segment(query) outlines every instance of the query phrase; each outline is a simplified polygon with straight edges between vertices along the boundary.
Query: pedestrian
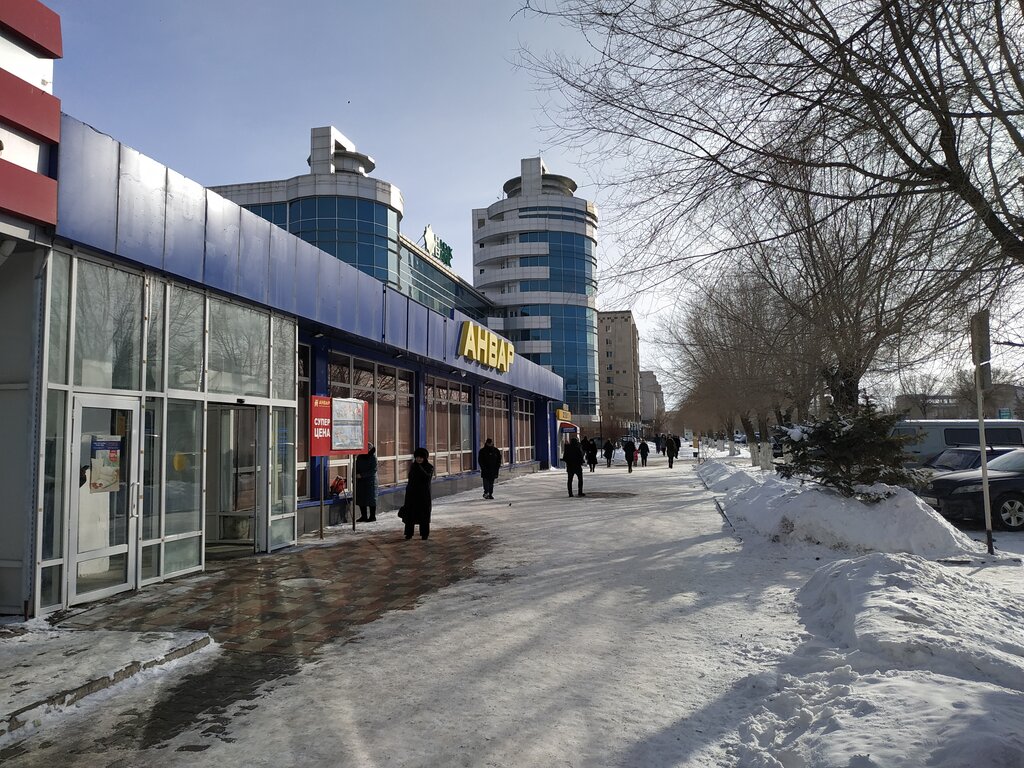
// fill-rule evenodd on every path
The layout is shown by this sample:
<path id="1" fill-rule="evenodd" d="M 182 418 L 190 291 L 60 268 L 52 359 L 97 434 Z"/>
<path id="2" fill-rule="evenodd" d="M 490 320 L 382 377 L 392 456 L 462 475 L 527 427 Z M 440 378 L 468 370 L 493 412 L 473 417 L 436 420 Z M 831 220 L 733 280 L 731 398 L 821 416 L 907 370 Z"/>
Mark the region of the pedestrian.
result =
<path id="1" fill-rule="evenodd" d="M 418 523 L 421 539 L 428 540 L 432 505 L 430 484 L 434 474 L 434 467 L 428 462 L 429 454 L 426 448 L 420 447 L 414 451 L 414 460 L 410 465 L 404 505 L 399 512 L 405 524 L 405 540 L 411 539 Z"/>
<path id="2" fill-rule="evenodd" d="M 633 465 L 636 459 L 636 446 L 631 437 L 624 440 L 622 446 L 626 461 L 629 473 L 632 473 L 633 469 Z"/>
<path id="3" fill-rule="evenodd" d="M 378 469 L 378 463 L 375 446 L 371 442 L 366 453 L 358 455 L 355 461 L 356 483 L 356 503 L 361 511 L 357 522 L 371 522 L 376 521 L 376 514 L 378 487 L 377 477 Z"/>
<path id="4" fill-rule="evenodd" d="M 487 438 L 484 445 L 478 453 L 478 464 L 483 484 L 483 499 L 493 499 L 494 480 L 498 477 L 502 459 L 501 451 L 494 446 L 492 438 Z"/>
<path id="5" fill-rule="evenodd" d="M 647 460 L 650 448 L 648 444 L 645 439 L 641 439 L 638 449 L 640 458 L 641 466 L 646 467 L 647 465 Z"/>
<path id="6" fill-rule="evenodd" d="M 606 460 L 607 466 L 609 469 L 612 464 L 612 458 L 614 454 L 615 447 L 610 439 L 606 439 L 603 448 L 603 454 Z"/>
<path id="7" fill-rule="evenodd" d="M 674 460 L 678 455 L 679 449 L 679 444 L 673 436 L 670 435 L 666 437 L 665 446 L 665 450 L 668 460 L 669 468 L 672 468 Z"/>
<path id="8" fill-rule="evenodd" d="M 585 453 L 586 463 L 588 464 L 590 473 L 594 473 L 598 462 L 598 445 L 596 440 L 592 439 L 588 439 L 586 444 Z"/>
<path id="9" fill-rule="evenodd" d="M 582 469 L 584 462 L 584 454 L 578 438 L 574 436 L 565 447 L 562 458 L 566 468 L 567 474 L 567 485 L 569 498 L 573 496 L 572 485 L 573 477 L 577 478 L 577 495 L 581 497 L 585 496 L 583 489 L 583 474 Z"/>

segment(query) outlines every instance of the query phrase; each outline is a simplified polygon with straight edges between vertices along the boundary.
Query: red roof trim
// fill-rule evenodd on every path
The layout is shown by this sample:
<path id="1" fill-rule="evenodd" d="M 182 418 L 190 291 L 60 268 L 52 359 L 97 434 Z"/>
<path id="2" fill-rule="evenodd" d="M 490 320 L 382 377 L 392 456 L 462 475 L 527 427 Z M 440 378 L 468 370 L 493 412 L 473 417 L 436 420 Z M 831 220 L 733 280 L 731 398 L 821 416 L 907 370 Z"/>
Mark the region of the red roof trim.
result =
<path id="1" fill-rule="evenodd" d="M 0 68 L 0 121 L 26 132 L 43 141 L 53 143 L 59 143 L 60 131 L 60 100 Z"/>
<path id="2" fill-rule="evenodd" d="M 57 204 L 57 184 L 55 180 L 4 160 L 0 157 L 0 211 L 40 223 L 52 225 L 56 224 Z"/>
<path id="3" fill-rule="evenodd" d="M 61 58 L 63 54 L 60 16 L 37 0 L 3 0 L 0 4 L 0 26 L 5 28 L 39 51 L 46 58 Z"/>

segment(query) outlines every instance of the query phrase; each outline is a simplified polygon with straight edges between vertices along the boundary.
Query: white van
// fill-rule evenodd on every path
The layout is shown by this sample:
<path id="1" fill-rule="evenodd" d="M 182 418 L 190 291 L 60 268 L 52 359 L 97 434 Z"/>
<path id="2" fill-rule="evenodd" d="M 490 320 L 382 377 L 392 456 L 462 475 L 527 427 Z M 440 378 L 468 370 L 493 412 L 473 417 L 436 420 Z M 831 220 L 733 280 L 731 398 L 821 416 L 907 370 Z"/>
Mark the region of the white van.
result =
<path id="1" fill-rule="evenodd" d="M 893 434 L 898 435 L 918 436 L 918 441 L 905 444 L 905 451 L 914 457 L 908 466 L 919 466 L 945 449 L 960 446 L 976 446 L 980 445 L 978 421 L 974 419 L 960 419 L 958 420 L 908 420 L 899 422 L 894 426 Z M 990 446 L 1024 446 L 1024 420 L 985 419 L 986 444 Z"/>

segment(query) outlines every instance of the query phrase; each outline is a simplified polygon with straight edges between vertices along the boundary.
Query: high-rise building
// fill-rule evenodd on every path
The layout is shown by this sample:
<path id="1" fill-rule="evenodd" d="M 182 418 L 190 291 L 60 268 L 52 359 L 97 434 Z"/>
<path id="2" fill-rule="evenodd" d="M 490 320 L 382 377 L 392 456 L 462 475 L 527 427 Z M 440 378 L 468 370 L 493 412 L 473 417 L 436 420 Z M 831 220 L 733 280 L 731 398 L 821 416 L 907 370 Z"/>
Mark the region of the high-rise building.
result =
<path id="1" fill-rule="evenodd" d="M 641 410 L 639 358 L 639 334 L 631 311 L 598 312 L 599 357 L 601 382 L 600 397 L 602 432 L 607 435 L 609 431 L 638 429 L 641 418 Z"/>
<path id="2" fill-rule="evenodd" d="M 664 393 L 654 371 L 640 371 L 641 406 L 641 417 L 643 421 L 649 424 L 657 422 L 664 416 L 665 410 Z"/>
<path id="3" fill-rule="evenodd" d="M 485 208 L 473 209 L 474 285 L 499 308 L 490 325 L 515 343 L 520 355 L 557 373 L 565 382 L 565 400 L 578 423 L 588 427 L 599 421 L 596 290 L 597 211 L 591 202 L 573 195 L 578 187 L 571 178 L 549 173 L 540 157 L 521 160 L 521 175 L 504 183 L 504 198 Z"/>

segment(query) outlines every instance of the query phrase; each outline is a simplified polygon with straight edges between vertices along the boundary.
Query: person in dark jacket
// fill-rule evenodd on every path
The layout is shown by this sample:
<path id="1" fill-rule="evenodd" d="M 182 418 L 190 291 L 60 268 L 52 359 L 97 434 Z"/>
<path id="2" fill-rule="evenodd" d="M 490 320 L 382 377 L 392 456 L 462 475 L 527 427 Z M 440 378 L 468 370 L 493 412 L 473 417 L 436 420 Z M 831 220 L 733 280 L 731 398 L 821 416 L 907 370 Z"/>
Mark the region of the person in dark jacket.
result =
<path id="1" fill-rule="evenodd" d="M 645 439 L 641 439 L 638 449 L 640 458 L 641 466 L 646 467 L 647 465 L 647 459 L 649 454 L 650 448 Z"/>
<path id="2" fill-rule="evenodd" d="M 679 452 L 679 444 L 673 436 L 670 435 L 666 437 L 665 446 L 665 450 L 668 460 L 669 468 L 673 468 L 673 463 Z"/>
<path id="3" fill-rule="evenodd" d="M 483 484 L 483 499 L 493 499 L 494 480 L 498 477 L 502 459 L 501 451 L 494 446 L 492 438 L 487 438 L 484 445 L 478 453 L 478 464 Z"/>
<path id="4" fill-rule="evenodd" d="M 598 460 L 598 446 L 596 440 L 587 438 L 584 450 L 585 457 L 591 473 L 595 471 Z"/>
<path id="5" fill-rule="evenodd" d="M 607 466 L 609 469 L 612 464 L 612 457 L 613 457 L 615 448 L 613 444 L 609 438 L 604 444 L 603 449 L 603 454 L 606 460 Z"/>
<path id="6" fill-rule="evenodd" d="M 630 437 L 629 439 L 624 440 L 622 445 L 629 473 L 632 473 L 633 469 L 633 465 L 636 460 L 636 445 Z"/>
<path id="7" fill-rule="evenodd" d="M 414 451 L 414 459 L 409 469 L 405 500 L 402 512 L 405 525 L 405 536 L 407 540 L 412 538 L 417 524 L 419 525 L 421 539 L 428 540 L 432 505 L 430 484 L 434 474 L 434 467 L 428 462 L 429 454 L 426 448 L 420 447 Z"/>
<path id="8" fill-rule="evenodd" d="M 378 463 L 374 444 L 370 444 L 366 453 L 357 456 L 355 462 L 356 484 L 356 497 L 355 502 L 360 510 L 360 516 L 356 522 L 369 522 L 376 521 Z M 369 516 L 366 515 L 369 508 Z"/>
<path id="9" fill-rule="evenodd" d="M 578 438 L 574 436 L 564 448 L 563 459 L 566 469 L 568 477 L 567 482 L 568 493 L 569 497 L 573 497 L 572 486 L 573 477 L 577 478 L 577 495 L 581 497 L 585 496 L 583 489 L 583 474 L 582 469 L 584 462 L 584 454 Z"/>

